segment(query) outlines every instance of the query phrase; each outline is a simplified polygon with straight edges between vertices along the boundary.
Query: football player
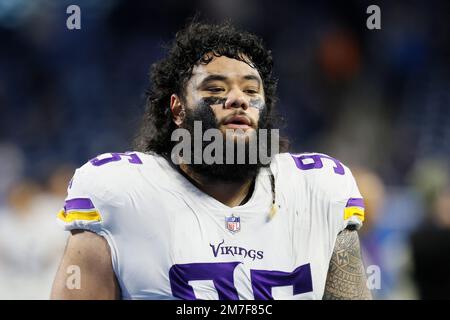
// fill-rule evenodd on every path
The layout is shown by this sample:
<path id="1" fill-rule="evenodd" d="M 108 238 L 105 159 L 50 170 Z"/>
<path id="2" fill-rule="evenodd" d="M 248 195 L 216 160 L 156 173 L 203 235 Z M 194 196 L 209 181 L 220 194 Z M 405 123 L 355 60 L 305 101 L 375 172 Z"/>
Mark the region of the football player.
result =
<path id="1" fill-rule="evenodd" d="M 241 163 L 222 161 L 207 164 L 203 161 L 188 161 L 195 157 L 174 157 L 173 150 L 176 145 L 172 135 L 176 130 L 183 129 L 195 136 L 195 122 L 201 122 L 201 135 L 210 129 L 219 130 L 227 144 L 236 145 L 243 140 L 247 151 L 254 133 L 276 128 L 276 82 L 272 73 L 272 55 L 255 35 L 238 30 L 229 24 L 213 25 L 192 22 L 177 34 L 175 40 L 165 59 L 154 64 L 151 71 L 151 86 L 147 93 L 147 107 L 134 152 L 103 154 L 91 160 L 77 170 L 70 184 L 64 207 L 58 215 L 58 222 L 71 234 L 50 297 L 57 299 L 370 299 L 356 230 L 361 227 L 364 216 L 364 203 L 350 170 L 335 158 L 319 153 L 292 154 L 285 152 L 283 139 L 279 144 L 280 152 L 272 157 L 269 163 L 245 161 Z M 79 269 L 80 286 L 67 286 L 75 266 Z M 225 150 L 216 149 L 215 156 L 225 156 Z M 206 151 L 207 145 L 202 142 L 201 151 Z M 266 142 L 264 150 L 273 151 Z"/>

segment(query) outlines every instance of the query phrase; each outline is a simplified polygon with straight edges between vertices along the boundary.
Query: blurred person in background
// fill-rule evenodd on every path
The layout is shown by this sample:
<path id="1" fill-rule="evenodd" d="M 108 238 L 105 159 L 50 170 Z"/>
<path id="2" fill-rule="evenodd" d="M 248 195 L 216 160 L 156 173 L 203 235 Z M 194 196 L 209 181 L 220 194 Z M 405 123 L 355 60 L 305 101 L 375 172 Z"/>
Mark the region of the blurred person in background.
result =
<path id="1" fill-rule="evenodd" d="M 24 154 L 18 146 L 11 143 L 0 141 L 0 207 L 7 205 L 7 195 L 10 189 L 14 184 L 19 182 L 22 178 L 24 174 L 25 164 Z"/>
<path id="2" fill-rule="evenodd" d="M 412 263 L 413 265 L 412 276 L 416 284 L 420 299 L 450 299 L 450 186 L 448 162 L 444 159 L 429 159 L 420 163 L 416 179 L 416 183 L 421 190 L 423 197 L 428 205 L 425 207 L 426 215 L 421 227 L 415 230 L 411 237 Z"/>
<path id="3" fill-rule="evenodd" d="M 63 166 L 56 169 L 49 178 L 47 184 L 43 187 L 31 180 L 23 180 L 13 185 L 8 193 L 6 205 L 1 209 L 0 218 L 0 299 L 47 299 L 50 293 L 52 278 L 57 269 L 59 257 L 63 252 L 66 236 L 59 231 L 51 212 L 58 209 L 66 193 L 66 187 L 74 169 L 69 166 Z"/>

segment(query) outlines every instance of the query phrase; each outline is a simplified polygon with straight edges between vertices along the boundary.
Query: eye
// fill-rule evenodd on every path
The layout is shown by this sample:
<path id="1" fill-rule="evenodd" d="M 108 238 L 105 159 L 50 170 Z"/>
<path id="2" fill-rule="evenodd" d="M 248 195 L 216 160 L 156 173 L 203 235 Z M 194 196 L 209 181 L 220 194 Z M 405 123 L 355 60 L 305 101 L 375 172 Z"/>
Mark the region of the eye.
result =
<path id="1" fill-rule="evenodd" d="M 209 87 L 205 89 L 207 90 L 205 91 L 208 91 L 214 93 L 219 93 L 224 91 L 224 89 L 220 87 Z"/>
<path id="2" fill-rule="evenodd" d="M 258 93 L 258 91 L 253 89 L 248 89 L 243 91 L 248 94 L 253 95 Z"/>

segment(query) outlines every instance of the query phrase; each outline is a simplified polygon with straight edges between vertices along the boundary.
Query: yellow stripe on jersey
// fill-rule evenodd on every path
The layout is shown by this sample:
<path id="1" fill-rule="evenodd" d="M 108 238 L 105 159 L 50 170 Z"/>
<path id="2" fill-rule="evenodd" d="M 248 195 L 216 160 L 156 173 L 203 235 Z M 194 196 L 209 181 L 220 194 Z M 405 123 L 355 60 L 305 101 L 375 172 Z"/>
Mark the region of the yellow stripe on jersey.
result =
<path id="1" fill-rule="evenodd" d="M 72 211 L 72 210 L 67 212 L 63 209 L 58 213 L 57 217 L 63 221 L 69 223 L 78 220 L 97 221 L 101 221 L 101 217 L 98 211 L 97 210 L 85 211 Z"/>
<path id="2" fill-rule="evenodd" d="M 364 208 L 358 207 L 346 207 L 344 210 L 344 220 L 346 220 L 354 216 L 358 217 L 363 222 L 365 217 Z"/>

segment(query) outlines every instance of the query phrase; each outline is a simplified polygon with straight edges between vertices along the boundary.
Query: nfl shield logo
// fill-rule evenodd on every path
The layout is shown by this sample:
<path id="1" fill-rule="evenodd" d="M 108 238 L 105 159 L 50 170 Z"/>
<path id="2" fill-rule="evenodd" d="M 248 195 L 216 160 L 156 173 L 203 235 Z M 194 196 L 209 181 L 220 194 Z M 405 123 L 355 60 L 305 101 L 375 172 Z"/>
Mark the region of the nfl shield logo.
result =
<path id="1" fill-rule="evenodd" d="M 226 227 L 230 232 L 235 233 L 239 231 L 240 231 L 240 217 L 236 217 L 233 215 L 230 217 L 225 217 L 225 221 Z"/>

